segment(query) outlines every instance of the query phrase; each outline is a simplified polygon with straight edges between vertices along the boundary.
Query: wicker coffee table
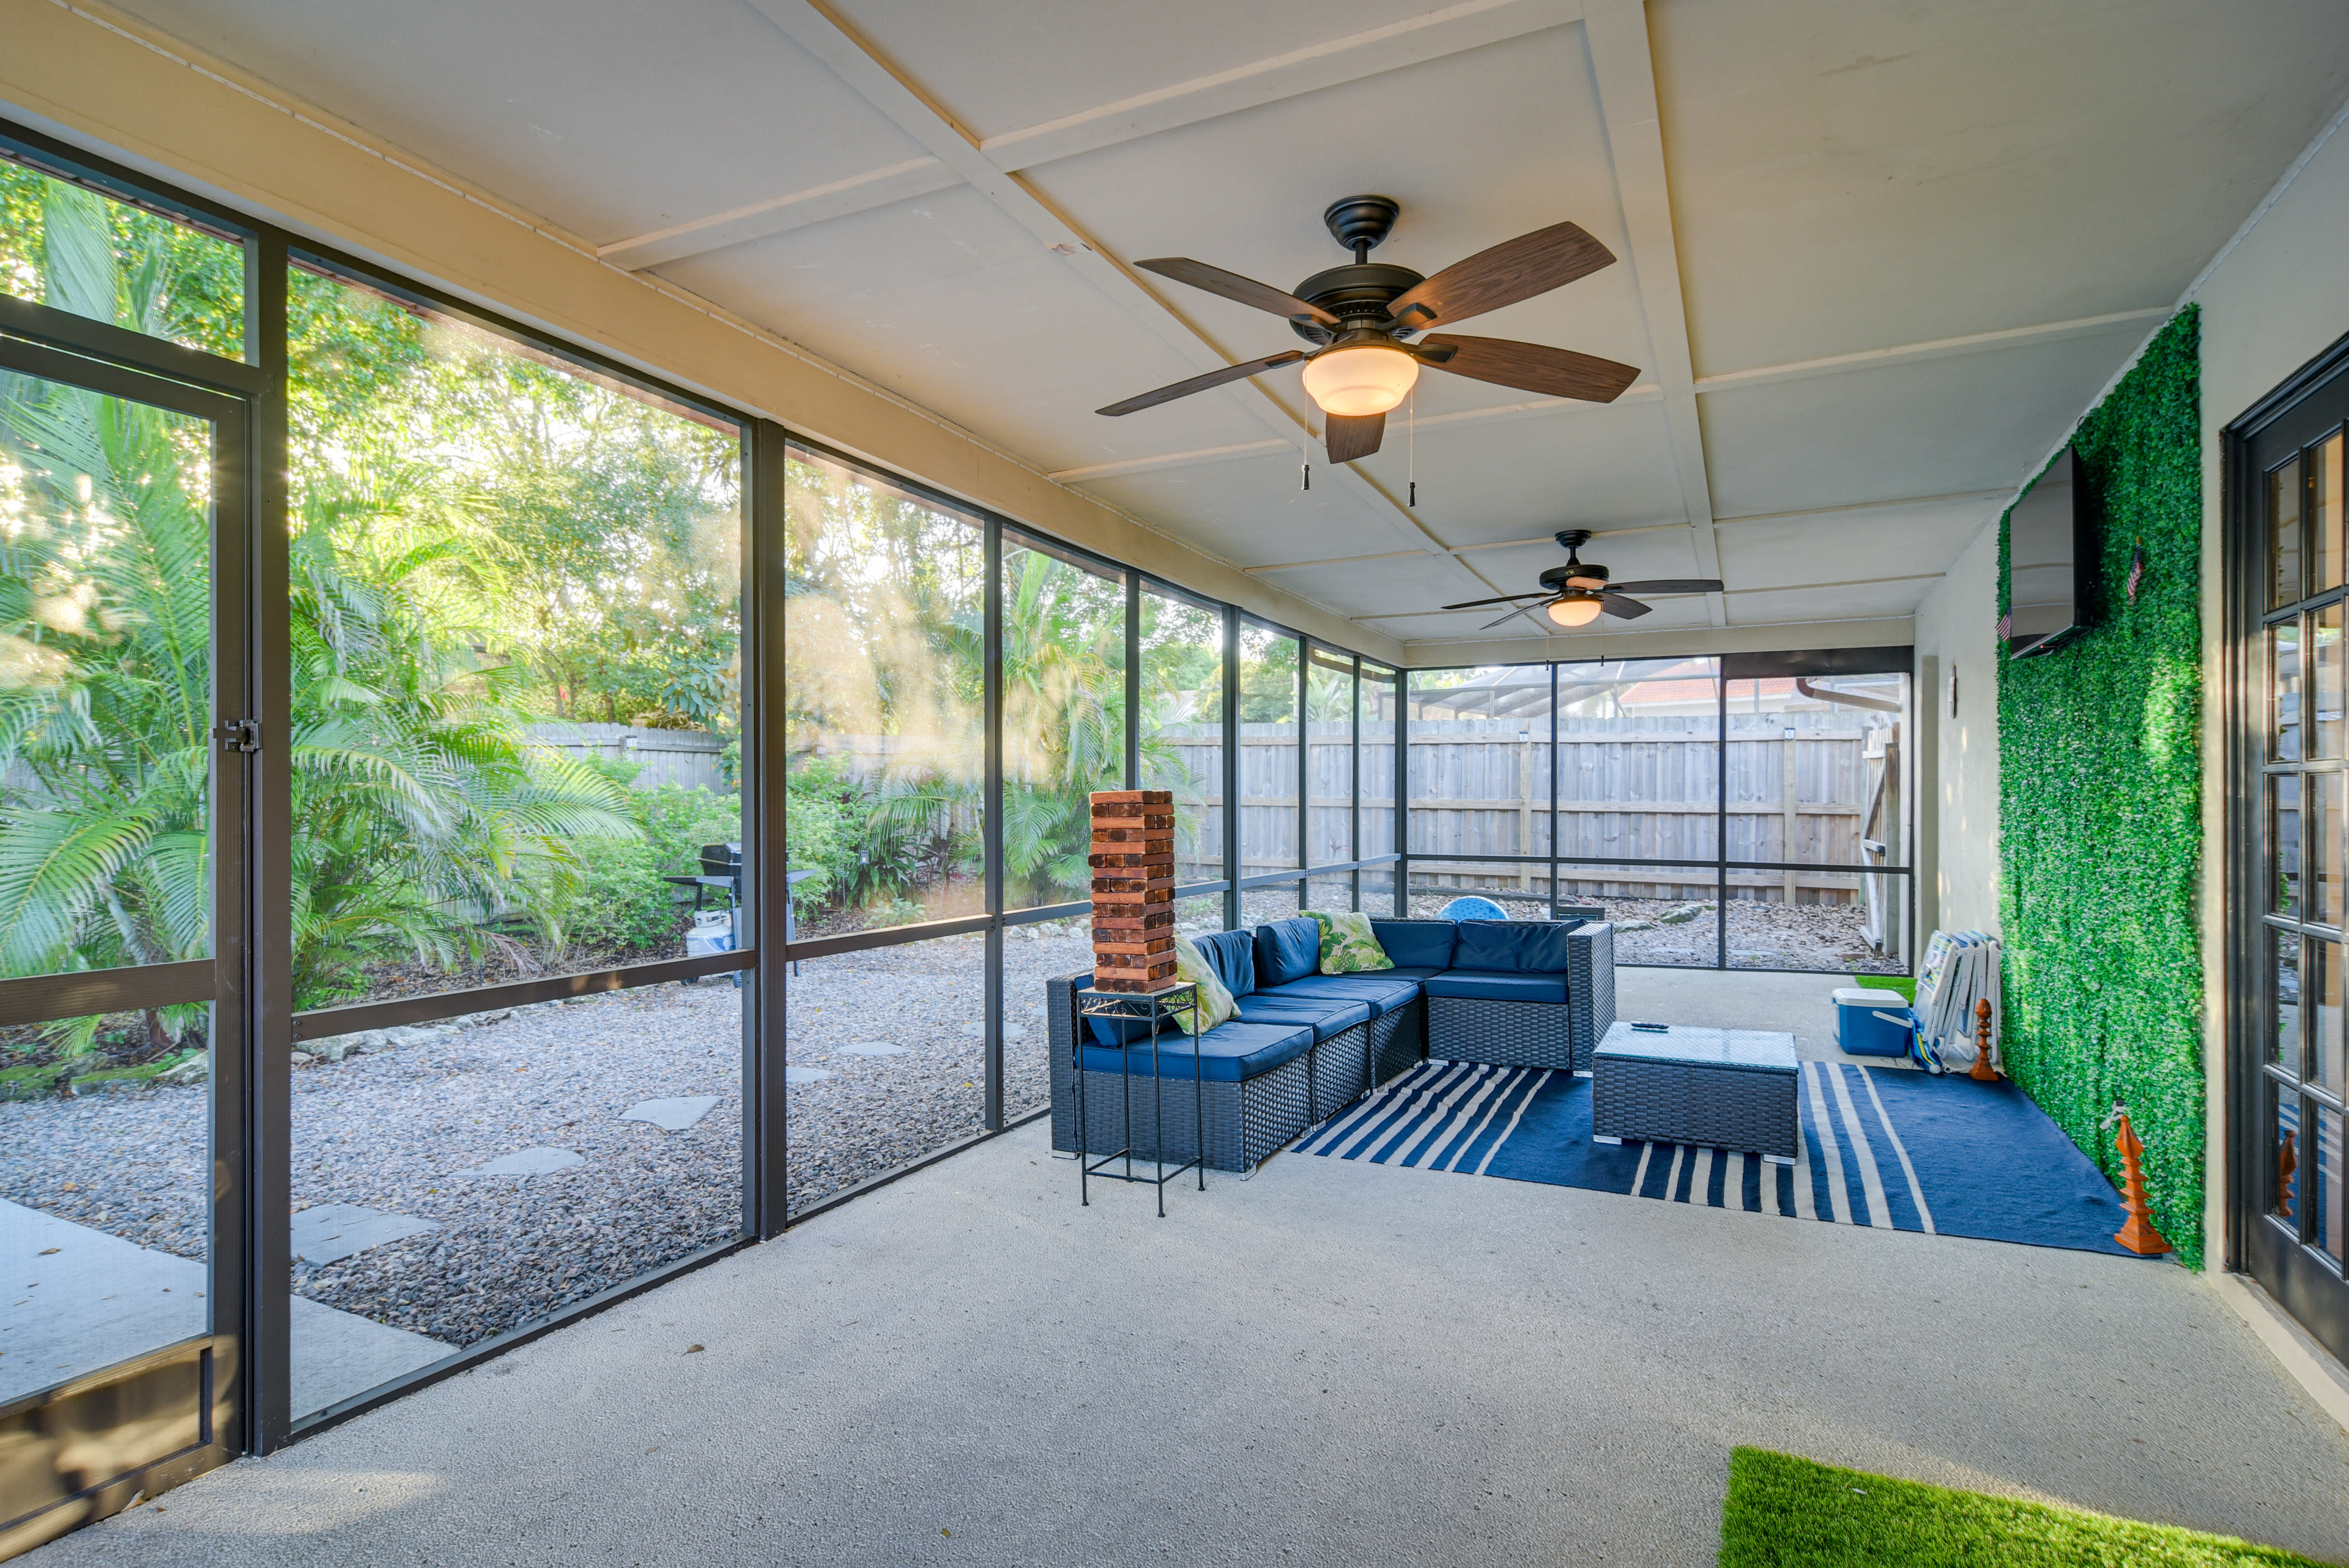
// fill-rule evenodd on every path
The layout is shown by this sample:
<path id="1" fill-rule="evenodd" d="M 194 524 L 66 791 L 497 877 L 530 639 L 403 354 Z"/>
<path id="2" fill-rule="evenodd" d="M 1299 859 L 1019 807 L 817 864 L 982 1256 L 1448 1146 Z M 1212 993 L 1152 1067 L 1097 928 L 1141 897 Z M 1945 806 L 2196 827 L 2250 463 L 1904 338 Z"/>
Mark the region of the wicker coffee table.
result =
<path id="1" fill-rule="evenodd" d="M 1757 1153 L 1776 1163 L 1793 1164 L 1800 1147 L 1797 1105 L 1799 1069 L 1792 1034 L 1678 1025 L 1659 1028 L 1618 1021 L 1594 1052 L 1592 1109 L 1594 1142 L 1663 1142 Z"/>

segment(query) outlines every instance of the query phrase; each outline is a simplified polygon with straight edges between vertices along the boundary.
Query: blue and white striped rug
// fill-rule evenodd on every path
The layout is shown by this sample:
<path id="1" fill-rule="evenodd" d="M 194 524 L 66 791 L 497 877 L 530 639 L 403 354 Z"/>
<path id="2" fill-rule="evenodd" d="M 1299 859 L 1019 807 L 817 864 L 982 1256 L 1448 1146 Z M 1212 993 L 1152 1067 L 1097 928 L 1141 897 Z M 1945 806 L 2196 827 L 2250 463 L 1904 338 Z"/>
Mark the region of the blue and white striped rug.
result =
<path id="1" fill-rule="evenodd" d="M 1757 1155 L 1666 1144 L 1601 1145 L 1591 1141 L 1590 1080 L 1562 1072 L 1432 1061 L 1421 1064 L 1299 1140 L 1301 1153 L 1391 1165 L 1538 1182 L 1831 1222 L 2128 1254 L 2110 1240 L 2127 1218 L 2109 1182 L 2017 1088 L 1909 1071 L 1803 1061 L 1798 1097 L 1803 1150 L 1793 1167 L 1769 1164 Z"/>

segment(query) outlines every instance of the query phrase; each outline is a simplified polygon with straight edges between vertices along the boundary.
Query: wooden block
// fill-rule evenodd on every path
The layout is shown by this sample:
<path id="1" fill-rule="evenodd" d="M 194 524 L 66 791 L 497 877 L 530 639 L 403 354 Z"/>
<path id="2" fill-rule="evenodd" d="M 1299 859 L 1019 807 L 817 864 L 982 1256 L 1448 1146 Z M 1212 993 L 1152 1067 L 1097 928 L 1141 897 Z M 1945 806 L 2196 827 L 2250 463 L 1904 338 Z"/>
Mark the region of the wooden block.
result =
<path id="1" fill-rule="evenodd" d="M 1113 826 L 1096 823 L 1092 829 L 1093 847 L 1097 849 L 1109 846 L 1129 844 L 1157 845 L 1171 848 L 1174 839 L 1172 829 Z"/>
<path id="2" fill-rule="evenodd" d="M 1136 867 L 1124 869 L 1104 868 L 1097 870 L 1092 880 L 1092 890 L 1096 893 L 1141 893 L 1160 888 L 1172 888 L 1174 881 L 1170 867 Z"/>
<path id="3" fill-rule="evenodd" d="M 1097 869 L 1142 869 L 1159 867 L 1171 867 L 1174 862 L 1174 853 L 1170 849 L 1157 853 L 1130 853 L 1120 850 L 1092 853 L 1089 857 L 1089 865 Z"/>
<path id="4" fill-rule="evenodd" d="M 1162 934 L 1153 935 L 1141 932 L 1112 932 L 1106 937 L 1096 935 L 1092 945 L 1095 955 L 1112 954 L 1149 954 L 1173 952 L 1174 940 L 1170 930 L 1162 928 Z"/>
<path id="5" fill-rule="evenodd" d="M 1172 927 L 1174 916 L 1171 909 L 1162 908 L 1143 915 L 1134 917 L 1106 915 L 1098 905 L 1092 914 L 1093 933 L 1097 940 L 1106 933 L 1153 930 Z"/>
<path id="6" fill-rule="evenodd" d="M 1091 803 L 1097 808 L 1104 805 L 1171 805 L 1173 798 L 1171 791 L 1158 790 L 1131 790 L 1127 791 L 1093 791 L 1090 796 Z"/>
<path id="7" fill-rule="evenodd" d="M 1096 965 L 1096 981 L 1104 977 L 1127 980 L 1157 980 L 1174 975 L 1177 968 L 1174 961 L 1170 959 L 1160 961 L 1114 965 L 1105 964 Z"/>
<path id="8" fill-rule="evenodd" d="M 1138 943 L 1097 944 L 1094 950 L 1097 961 L 1113 969 L 1144 968 L 1176 961 L 1170 938 L 1162 943 L 1152 945 Z"/>
<path id="9" fill-rule="evenodd" d="M 1140 829 L 1170 832 L 1176 826 L 1172 812 L 1139 812 L 1127 808 L 1094 808 L 1092 819 L 1096 828 L 1108 827 Z"/>
<path id="10" fill-rule="evenodd" d="M 1094 989 L 1103 992 L 1128 993 L 1148 994 L 1171 990 L 1184 983 L 1176 976 L 1167 976 L 1154 980 L 1123 979 L 1096 976 Z"/>
<path id="11" fill-rule="evenodd" d="M 1092 918 L 1095 925 L 1112 924 L 1121 921 L 1142 921 L 1155 914 L 1164 914 L 1165 919 L 1147 921 L 1151 925 L 1172 925 L 1173 919 L 1171 890 L 1139 895 L 1097 895 L 1093 900 Z"/>

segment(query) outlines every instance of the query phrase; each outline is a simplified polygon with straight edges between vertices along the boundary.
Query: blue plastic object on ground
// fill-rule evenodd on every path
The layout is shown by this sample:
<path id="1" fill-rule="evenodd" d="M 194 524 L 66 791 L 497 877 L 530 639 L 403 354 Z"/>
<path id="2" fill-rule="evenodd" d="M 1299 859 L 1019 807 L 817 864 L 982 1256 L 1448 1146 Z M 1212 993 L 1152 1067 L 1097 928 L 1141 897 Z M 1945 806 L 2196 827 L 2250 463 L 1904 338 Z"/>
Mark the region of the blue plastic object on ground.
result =
<path id="1" fill-rule="evenodd" d="M 1913 1033 L 1912 1016 L 1906 998 L 1895 992 L 1856 987 L 1836 988 L 1831 995 L 1838 1015 L 1838 1044 L 1847 1054 L 1899 1057 L 1909 1054 Z"/>
<path id="2" fill-rule="evenodd" d="M 1440 918 L 1454 921 L 1474 920 L 1506 920 L 1510 918 L 1507 910 L 1493 900 L 1480 897 L 1468 896 L 1456 898 L 1446 905 L 1440 913 Z"/>

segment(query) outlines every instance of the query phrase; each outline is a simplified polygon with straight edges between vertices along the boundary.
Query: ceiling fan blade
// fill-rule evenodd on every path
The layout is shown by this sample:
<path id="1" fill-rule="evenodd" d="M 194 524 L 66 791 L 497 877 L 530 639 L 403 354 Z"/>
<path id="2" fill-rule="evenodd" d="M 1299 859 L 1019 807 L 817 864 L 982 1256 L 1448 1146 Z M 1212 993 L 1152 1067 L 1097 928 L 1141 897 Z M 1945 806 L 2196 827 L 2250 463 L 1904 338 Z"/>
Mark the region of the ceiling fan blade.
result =
<path id="1" fill-rule="evenodd" d="M 1294 350 L 1206 372 L 1096 410 L 1102 415 L 1116 417 L 1154 406 L 1200 391 L 1259 374 L 1265 370 L 1307 358 L 1305 351 Z"/>
<path id="2" fill-rule="evenodd" d="M 1607 247 L 1570 221 L 1511 239 L 1446 267 L 1395 297 L 1389 305 L 1389 315 L 1407 328 L 1418 329 L 1496 309 L 1563 286 L 1612 264 L 1617 259 Z"/>
<path id="3" fill-rule="evenodd" d="M 1724 591 L 1724 585 L 1720 579 L 1653 579 L 1611 585 L 1611 590 L 1618 593 L 1660 595 L 1716 593 Z"/>
<path id="4" fill-rule="evenodd" d="M 1608 592 L 1600 596 L 1600 606 L 1602 612 L 1620 618 L 1634 618 L 1651 613 L 1651 607 L 1616 592 Z"/>
<path id="5" fill-rule="evenodd" d="M 1350 417 L 1331 415 L 1326 417 L 1325 438 L 1330 462 L 1334 464 L 1351 462 L 1375 454 L 1381 443 L 1386 415 L 1382 412 L 1373 415 Z"/>
<path id="6" fill-rule="evenodd" d="M 1478 628 L 1480 631 L 1498 627 L 1520 614 L 1526 613 L 1531 607 L 1516 607 L 1494 620 Z"/>
<path id="7" fill-rule="evenodd" d="M 1521 599 L 1539 599 L 1556 597 L 1552 589 L 1529 593 L 1498 596 L 1493 597 L 1438 607 L 1444 609 L 1461 609 Z"/>
<path id="8" fill-rule="evenodd" d="M 1338 326 L 1338 317 L 1292 295 L 1231 272 L 1187 258 L 1169 257 L 1138 261 L 1134 265 L 1142 268 L 1268 313 L 1288 317 L 1303 317 L 1325 326 Z"/>
<path id="9" fill-rule="evenodd" d="M 1552 396 L 1598 402 L 1611 402 L 1635 381 L 1640 372 L 1637 368 L 1574 351 L 1516 341 L 1436 335 L 1423 339 L 1414 348 L 1430 351 L 1421 356 L 1423 363 L 1448 372 L 1496 384 Z"/>

